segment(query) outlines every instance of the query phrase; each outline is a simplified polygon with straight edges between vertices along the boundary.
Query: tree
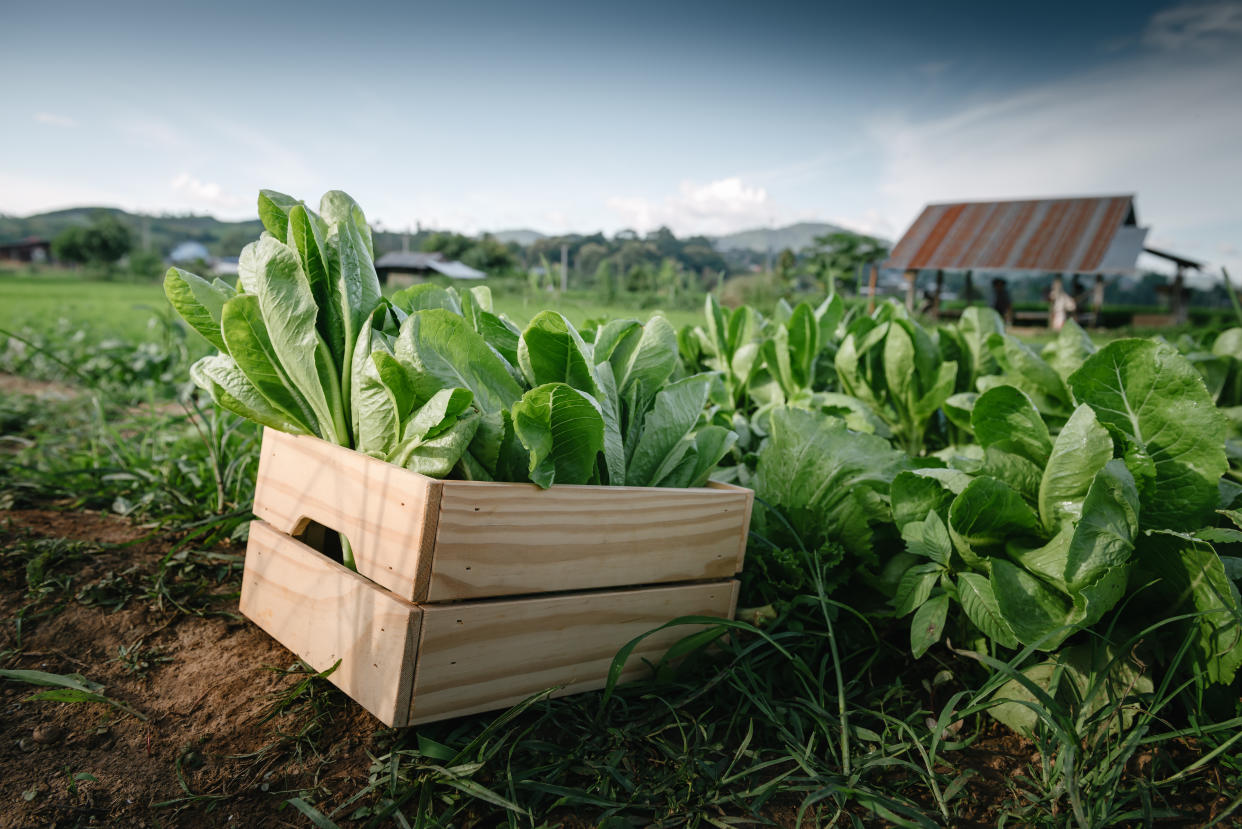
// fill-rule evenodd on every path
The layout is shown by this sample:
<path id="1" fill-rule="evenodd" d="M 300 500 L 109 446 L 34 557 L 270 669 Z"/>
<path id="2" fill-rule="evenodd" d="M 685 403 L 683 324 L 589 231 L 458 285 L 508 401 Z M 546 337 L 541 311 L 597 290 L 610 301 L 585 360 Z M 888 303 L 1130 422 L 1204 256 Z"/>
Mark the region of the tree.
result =
<path id="1" fill-rule="evenodd" d="M 605 305 L 615 301 L 617 290 L 616 279 L 613 266 L 609 260 L 605 259 L 599 262 L 594 274 L 595 284 L 601 299 Z"/>
<path id="2" fill-rule="evenodd" d="M 142 250 L 140 251 L 131 251 L 128 261 L 128 270 L 136 276 L 153 279 L 161 278 L 165 270 L 164 260 L 159 254 L 151 250 Z"/>
<path id="3" fill-rule="evenodd" d="M 133 245 L 129 229 L 116 217 L 106 213 L 96 213 L 88 226 L 71 226 L 57 235 L 52 242 L 53 255 L 61 261 L 98 267 L 107 270 L 128 253 Z"/>
<path id="4" fill-rule="evenodd" d="M 600 267 L 609 254 L 607 245 L 592 241 L 582 245 L 574 259 L 575 269 L 581 273 L 598 273 Z"/>
<path id="5" fill-rule="evenodd" d="M 439 252 L 445 259 L 460 261 L 474 244 L 474 241 L 465 235 L 451 232 L 437 232 L 432 234 L 424 240 L 421 247 L 424 252 Z"/>
<path id="6" fill-rule="evenodd" d="M 492 275 L 509 272 L 517 268 L 518 260 L 510 248 L 489 233 L 476 241 L 464 252 L 460 258 L 463 263 Z"/>
<path id="7" fill-rule="evenodd" d="M 808 272 L 820 282 L 829 296 L 835 295 L 837 279 L 853 280 L 861 268 L 885 259 L 889 252 L 887 244 L 873 237 L 846 231 L 842 231 L 814 238 L 815 247 L 808 262 Z"/>
<path id="8" fill-rule="evenodd" d="M 51 248 L 53 257 L 62 262 L 73 264 L 84 264 L 87 260 L 83 238 L 85 228 L 78 226 L 71 226 L 58 233 L 52 240 Z"/>
<path id="9" fill-rule="evenodd" d="M 778 255 L 775 267 L 775 276 L 778 284 L 783 291 L 790 291 L 794 286 L 794 271 L 797 265 L 797 257 L 791 249 L 786 248 Z"/>

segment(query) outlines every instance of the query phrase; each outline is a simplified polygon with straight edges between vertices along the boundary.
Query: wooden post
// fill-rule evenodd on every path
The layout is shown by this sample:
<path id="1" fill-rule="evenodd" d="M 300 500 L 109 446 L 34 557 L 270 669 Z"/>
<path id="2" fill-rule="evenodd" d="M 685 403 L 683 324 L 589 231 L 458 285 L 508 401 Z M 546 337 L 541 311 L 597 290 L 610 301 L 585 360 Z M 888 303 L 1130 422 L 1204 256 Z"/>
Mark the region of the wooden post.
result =
<path id="1" fill-rule="evenodd" d="M 1102 274 L 1097 274 L 1095 278 L 1092 294 L 1092 327 L 1097 328 L 1101 326 L 1101 315 L 1104 296 L 1104 278 Z"/>
<path id="2" fill-rule="evenodd" d="M 1176 268 L 1176 273 L 1173 283 L 1170 298 L 1170 308 L 1173 325 L 1183 325 L 1187 322 L 1188 316 L 1186 305 L 1183 298 L 1184 282 L 1184 268 L 1179 262 Z"/>
<path id="3" fill-rule="evenodd" d="M 940 320 L 940 305 L 944 279 L 944 271 L 941 269 L 937 269 L 935 276 L 934 292 L 932 301 L 931 312 L 933 319 Z"/>
<path id="4" fill-rule="evenodd" d="M 967 270 L 965 274 L 964 294 L 967 307 L 972 306 L 974 299 L 973 271 Z"/>
<path id="5" fill-rule="evenodd" d="M 876 304 L 876 297 L 878 277 L 878 263 L 871 263 L 870 269 L 869 288 L 869 295 L 868 314 L 874 313 Z"/>
<path id="6" fill-rule="evenodd" d="M 568 288 L 568 248 L 567 244 L 562 244 L 561 249 L 561 294 L 565 293 Z"/>
<path id="7" fill-rule="evenodd" d="M 904 271 L 904 278 L 906 281 L 906 289 L 905 304 L 908 312 L 914 313 L 915 310 L 917 274 L 917 270 L 912 269 Z"/>

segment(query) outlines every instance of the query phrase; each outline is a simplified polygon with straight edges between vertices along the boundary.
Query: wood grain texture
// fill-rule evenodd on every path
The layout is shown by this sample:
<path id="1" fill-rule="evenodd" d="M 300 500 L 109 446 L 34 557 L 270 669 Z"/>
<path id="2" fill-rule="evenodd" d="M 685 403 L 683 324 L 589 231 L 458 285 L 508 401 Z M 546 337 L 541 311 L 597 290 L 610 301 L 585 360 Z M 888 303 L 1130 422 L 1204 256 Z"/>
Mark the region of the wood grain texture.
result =
<path id="1" fill-rule="evenodd" d="M 421 609 L 260 520 L 251 523 L 240 601 L 241 612 L 317 671 L 323 671 L 341 661 L 329 680 L 388 726 L 405 726 L 410 708 L 413 676 L 422 615 Z"/>
<path id="2" fill-rule="evenodd" d="M 425 599 L 431 568 L 441 482 L 310 436 L 294 436 L 268 428 L 264 431 L 254 504 L 254 514 L 282 532 L 297 536 L 312 521 L 344 534 L 351 546 L 358 572 L 411 602 Z"/>
<path id="3" fill-rule="evenodd" d="M 506 707 L 553 686 L 562 686 L 553 697 L 604 687 L 610 664 L 620 648 L 635 637 L 682 615 L 733 616 L 739 582 L 729 579 L 719 582 L 519 599 L 467 602 L 455 605 L 426 605 L 424 610 L 409 724 L 416 724 Z M 656 661 L 675 642 L 702 627 L 678 626 L 654 634 L 643 641 L 626 663 L 623 682 L 643 676 L 649 670 L 642 660 Z"/>
<path id="4" fill-rule="evenodd" d="M 530 484 L 434 480 L 315 438 L 265 431 L 254 509 L 257 515 L 286 533 L 297 534 L 310 520 L 344 533 L 352 545 L 359 572 L 413 602 L 432 602 L 727 578 L 741 571 L 753 500 L 750 489 L 720 484 L 695 489 L 583 486 L 556 486 L 544 491 Z"/>
<path id="5" fill-rule="evenodd" d="M 741 488 L 674 489 L 590 486 L 555 486 L 545 491 L 529 484 L 444 481 L 441 497 L 433 564 L 427 598 L 431 602 L 512 595 L 727 578 L 740 570 L 752 492 Z"/>

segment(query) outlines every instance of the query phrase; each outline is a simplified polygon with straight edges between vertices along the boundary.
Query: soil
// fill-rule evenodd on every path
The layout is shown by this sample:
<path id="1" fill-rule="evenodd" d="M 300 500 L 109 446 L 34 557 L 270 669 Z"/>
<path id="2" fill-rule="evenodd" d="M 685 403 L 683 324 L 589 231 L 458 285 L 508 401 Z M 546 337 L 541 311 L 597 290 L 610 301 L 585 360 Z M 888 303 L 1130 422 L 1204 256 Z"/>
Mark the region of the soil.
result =
<path id="1" fill-rule="evenodd" d="M 131 598 L 118 611 L 69 600 L 59 612 L 23 622 L 19 652 L 15 624 L 5 624 L 0 635 L 2 667 L 81 675 L 105 685 L 104 694 L 148 717 L 146 722 L 105 704 L 29 701 L 40 688 L 11 681 L 0 686 L 0 827 L 57 826 L 305 826 L 307 821 L 280 803 L 315 784 L 350 794 L 362 785 L 370 762 L 364 749 L 380 724 L 358 707 L 340 702 L 320 742 L 334 746 L 336 778 L 323 779 L 319 761 L 298 763 L 295 746 L 278 734 L 291 716 L 268 718 L 276 694 L 299 679 L 270 669 L 287 669 L 295 658 L 258 629 L 226 609 L 206 615 L 172 613 Z M 79 539 L 106 546 L 75 573 L 79 584 L 132 567 L 153 571 L 174 540 L 102 514 L 17 509 L 0 518 L 0 547 L 37 537 Z M 144 672 L 132 673 L 118 657 L 118 650 L 140 640 L 144 653 L 155 654 Z M 0 618 L 14 619 L 28 597 L 7 582 L 0 598 Z M 230 603 L 235 583 L 223 585 L 223 607 Z"/>
<path id="2" fill-rule="evenodd" d="M 134 587 L 147 584 L 178 538 L 109 515 L 79 510 L 31 509 L 0 512 L 0 552 L 43 539 L 69 539 L 87 543 L 72 565 L 73 584 L 59 601 L 33 603 L 23 573 L 0 568 L 0 668 L 78 674 L 105 686 L 102 694 L 134 710 L 140 717 L 103 703 L 30 700 L 41 688 L 16 682 L 0 682 L 0 826 L 250 827 L 307 826 L 310 822 L 284 802 L 311 790 L 310 802 L 340 803 L 366 784 L 372 755 L 380 754 L 395 734 L 333 689 L 318 709 L 304 703 L 279 712 L 275 704 L 306 675 L 288 673 L 295 657 L 236 613 L 237 575 L 223 579 L 185 613 Z M 996 823 L 1040 764 L 1036 746 L 994 724 L 968 747 L 947 754 L 957 769 L 971 772 L 954 805 L 954 826 L 985 827 Z M 1193 780 L 1178 795 L 1176 810 L 1184 818 L 1160 825 L 1205 826 L 1226 804 L 1219 787 Z M 798 799 L 777 797 L 763 811 L 774 826 L 797 826 Z M 119 581 L 133 589 L 113 601 L 82 601 L 82 588 Z M 547 826 L 588 827 L 592 822 L 558 809 Z M 1161 750 L 1179 754 L 1173 767 L 1186 767 L 1200 752 L 1180 743 Z M 1136 775 L 1154 760 L 1150 753 L 1136 757 Z M 240 547 L 222 547 L 213 552 L 241 557 Z M 136 650 L 143 665 L 122 657 L 123 649 Z M 894 769 L 893 787 L 909 785 L 898 769 Z M 938 809 L 929 793 L 922 807 L 931 815 Z M 855 813 L 865 825 L 876 825 L 873 814 Z M 295 738 L 313 728 L 313 741 Z M 477 825 L 493 825 L 493 820 L 481 815 Z"/>
<path id="3" fill-rule="evenodd" d="M 80 395 L 81 391 L 75 387 L 52 381 L 35 380 L 20 376 L 0 372 L 0 393 L 7 395 L 28 395 L 43 398 L 54 398 L 68 400 Z"/>

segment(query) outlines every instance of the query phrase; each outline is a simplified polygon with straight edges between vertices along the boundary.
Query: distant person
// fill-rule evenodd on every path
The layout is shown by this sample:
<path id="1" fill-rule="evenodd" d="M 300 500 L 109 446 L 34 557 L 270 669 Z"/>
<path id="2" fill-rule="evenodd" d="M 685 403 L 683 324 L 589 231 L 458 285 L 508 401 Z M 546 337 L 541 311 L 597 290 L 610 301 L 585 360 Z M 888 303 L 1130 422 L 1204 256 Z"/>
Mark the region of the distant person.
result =
<path id="1" fill-rule="evenodd" d="M 1007 325 L 1013 325 L 1013 314 L 1012 303 L 1005 280 L 1001 278 L 994 278 L 991 283 L 993 292 L 992 308 L 1002 317 Z"/>
<path id="2" fill-rule="evenodd" d="M 1101 312 L 1104 300 L 1104 294 L 1105 286 L 1103 274 L 1096 274 L 1092 294 L 1092 326 L 1098 328 L 1101 324 Z"/>
<path id="3" fill-rule="evenodd" d="M 1075 298 L 1064 290 L 1061 276 L 1055 276 L 1049 292 L 1050 309 L 1049 324 L 1053 331 L 1060 331 L 1066 320 L 1074 315 L 1077 305 Z"/>
<path id="4" fill-rule="evenodd" d="M 929 289 L 922 290 L 922 298 L 917 312 L 921 315 L 926 315 L 934 311 L 936 304 L 936 299 L 934 293 Z"/>
<path id="5" fill-rule="evenodd" d="M 1084 284 L 1082 283 L 1079 275 L 1075 275 L 1072 280 L 1070 293 L 1074 303 L 1074 307 L 1073 312 L 1075 320 L 1078 321 L 1077 315 L 1080 309 L 1084 309 L 1087 307 L 1088 293 Z"/>
<path id="6" fill-rule="evenodd" d="M 1070 293 L 1076 304 L 1080 306 L 1084 304 L 1084 300 L 1086 292 L 1085 286 L 1082 283 L 1079 275 L 1075 275 L 1072 280 Z"/>

